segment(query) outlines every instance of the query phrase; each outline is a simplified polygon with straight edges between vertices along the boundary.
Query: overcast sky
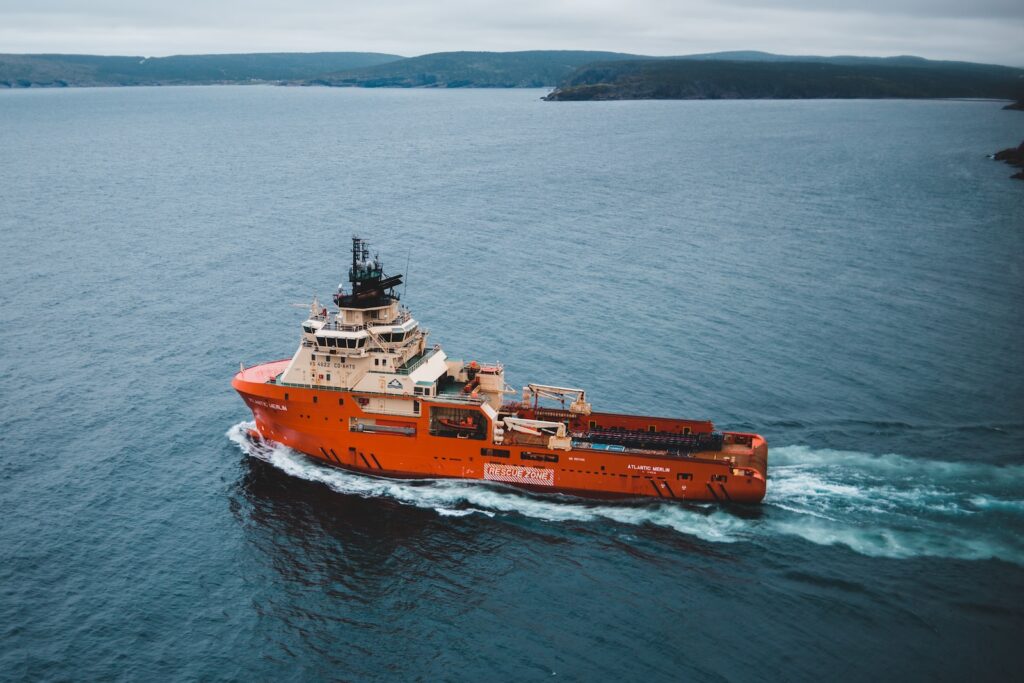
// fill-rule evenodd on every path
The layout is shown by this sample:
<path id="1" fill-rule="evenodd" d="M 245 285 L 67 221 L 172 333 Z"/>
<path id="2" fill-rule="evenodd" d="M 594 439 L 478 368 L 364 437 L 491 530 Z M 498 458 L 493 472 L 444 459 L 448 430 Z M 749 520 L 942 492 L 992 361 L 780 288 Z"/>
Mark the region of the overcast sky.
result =
<path id="1" fill-rule="evenodd" d="M 687 54 L 720 50 L 753 49 L 789 54 L 914 55 L 1024 66 L 1024 0 L 629 0 L 279 0 L 172 0 L 157 3 L 144 0 L 0 0 L 0 52 L 50 52 L 162 56 L 172 54 L 285 51 L 370 51 L 410 55 L 453 50 L 592 49 L 655 55 Z"/>

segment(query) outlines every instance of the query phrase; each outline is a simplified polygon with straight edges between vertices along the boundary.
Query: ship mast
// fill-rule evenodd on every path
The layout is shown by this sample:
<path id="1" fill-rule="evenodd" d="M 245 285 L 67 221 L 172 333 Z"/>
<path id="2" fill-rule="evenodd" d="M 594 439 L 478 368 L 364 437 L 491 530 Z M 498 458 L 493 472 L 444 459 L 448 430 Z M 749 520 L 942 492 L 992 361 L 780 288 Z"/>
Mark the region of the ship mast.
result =
<path id="1" fill-rule="evenodd" d="M 382 306 L 399 299 L 399 295 L 394 291 L 395 287 L 402 283 L 402 274 L 387 276 L 383 271 L 382 263 L 378 255 L 371 259 L 367 240 L 352 236 L 352 263 L 349 273 L 349 281 L 351 285 L 351 294 L 346 294 L 341 289 L 334 297 L 335 304 L 342 308 L 366 308 Z"/>

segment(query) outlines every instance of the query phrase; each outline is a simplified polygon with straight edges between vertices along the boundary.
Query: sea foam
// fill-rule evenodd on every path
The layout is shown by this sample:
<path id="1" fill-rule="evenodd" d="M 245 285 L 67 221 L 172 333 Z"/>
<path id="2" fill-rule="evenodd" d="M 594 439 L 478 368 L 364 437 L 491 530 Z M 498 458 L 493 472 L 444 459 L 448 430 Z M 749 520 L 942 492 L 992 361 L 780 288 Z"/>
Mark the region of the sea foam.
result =
<path id="1" fill-rule="evenodd" d="M 386 497 L 403 504 L 436 511 L 440 515 L 454 518 L 475 515 L 494 517 L 518 515 L 553 523 L 610 521 L 624 525 L 653 525 L 713 543 L 761 541 L 780 536 L 797 537 L 819 546 L 840 545 L 862 555 L 897 559 L 929 556 L 976 560 L 998 559 L 1024 565 L 1024 550 L 1019 529 L 1024 503 L 1019 497 L 1022 468 L 970 462 L 942 462 L 795 446 L 777 447 L 772 451 L 768 491 L 760 515 L 739 515 L 729 508 L 707 504 L 674 504 L 645 501 L 619 504 L 593 503 L 558 495 L 540 497 L 506 487 L 459 480 L 392 480 L 358 474 L 323 465 L 285 446 L 250 438 L 251 421 L 234 425 L 226 434 L 246 455 L 263 460 L 286 474 L 325 485 L 340 494 L 369 498 Z"/>

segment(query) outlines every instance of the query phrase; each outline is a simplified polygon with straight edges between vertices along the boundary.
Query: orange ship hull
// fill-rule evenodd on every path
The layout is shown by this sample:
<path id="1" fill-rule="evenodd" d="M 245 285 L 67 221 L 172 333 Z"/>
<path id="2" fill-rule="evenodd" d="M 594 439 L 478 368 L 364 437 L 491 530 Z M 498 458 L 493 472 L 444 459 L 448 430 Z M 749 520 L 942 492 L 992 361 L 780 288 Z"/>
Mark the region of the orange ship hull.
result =
<path id="1" fill-rule="evenodd" d="M 695 450 L 684 455 L 576 441 L 567 451 L 519 441 L 514 434 L 496 443 L 486 424 L 475 437 L 461 429 L 442 434 L 430 420 L 431 410 L 445 408 L 445 402 L 409 396 L 418 415 L 392 415 L 366 409 L 375 393 L 278 384 L 275 380 L 289 363 L 286 359 L 241 370 L 231 383 L 252 411 L 259 437 L 284 445 L 333 466 L 379 476 L 402 478 L 453 478 L 497 482 L 541 492 L 608 498 L 654 498 L 670 500 L 758 503 L 765 495 L 767 468 L 767 443 L 757 434 L 725 432 L 719 449 Z M 574 415 L 568 424 L 571 431 L 601 430 L 613 436 L 623 430 L 642 430 L 654 440 L 712 431 L 708 422 L 594 412 L 584 417 Z M 519 412 L 522 418 L 545 417 L 527 408 Z"/>

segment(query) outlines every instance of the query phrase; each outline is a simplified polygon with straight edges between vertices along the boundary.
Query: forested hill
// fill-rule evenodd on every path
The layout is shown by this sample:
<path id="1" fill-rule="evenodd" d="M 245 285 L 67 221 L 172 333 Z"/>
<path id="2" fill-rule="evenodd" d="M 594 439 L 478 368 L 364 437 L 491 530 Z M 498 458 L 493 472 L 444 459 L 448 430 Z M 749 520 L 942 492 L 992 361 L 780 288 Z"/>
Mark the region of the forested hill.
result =
<path id="1" fill-rule="evenodd" d="M 371 87 L 496 88 L 558 86 L 546 99 L 554 100 L 637 99 L 967 97 L 1019 99 L 1024 96 L 1024 69 L 959 62 L 930 61 L 916 57 L 877 58 L 852 56 L 836 57 L 790 56 L 748 51 L 656 58 L 614 52 L 549 50 L 513 52 L 442 52 L 407 58 L 389 54 L 349 52 L 183 55 L 158 58 L 52 54 L 0 55 L 0 87 L 110 86 L 245 83 Z"/>
<path id="2" fill-rule="evenodd" d="M 487 87 L 498 88 L 521 87 L 553 87 L 583 65 L 596 62 L 610 62 L 622 59 L 636 59 L 640 56 L 620 53 L 591 51 L 525 51 L 521 52 L 449 52 L 429 54 L 384 64 L 324 75 L 305 83 L 315 85 L 373 87 Z"/>
<path id="3" fill-rule="evenodd" d="M 665 99 L 789 99 L 812 98 L 990 98 L 1015 99 L 1024 96 L 1024 69 L 959 62 L 930 61 L 915 57 L 877 58 L 840 57 L 836 58 L 792 58 L 791 62 L 770 54 L 770 59 L 725 59 L 715 56 L 703 56 L 606 62 L 583 66 L 565 79 L 546 99 L 555 101 L 582 100 Z"/>
<path id="4" fill-rule="evenodd" d="M 324 52 L 320 53 L 279 53 L 184 55 L 154 58 L 134 56 L 112 56 L 45 54 L 22 55 L 0 54 L 0 87 L 169 85 L 186 84 L 274 82 L 311 78 L 319 74 L 369 66 L 402 59 L 397 55 L 355 52 Z"/>

